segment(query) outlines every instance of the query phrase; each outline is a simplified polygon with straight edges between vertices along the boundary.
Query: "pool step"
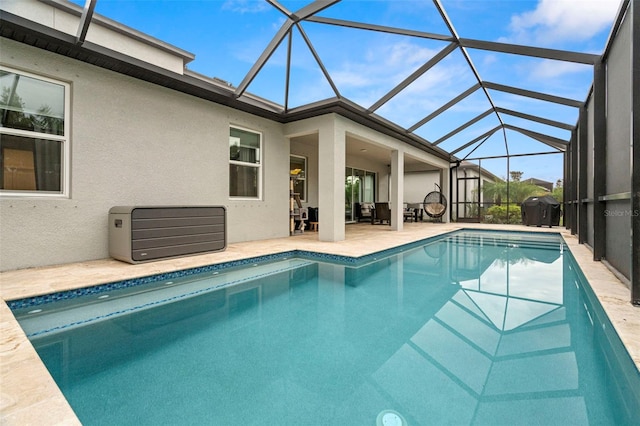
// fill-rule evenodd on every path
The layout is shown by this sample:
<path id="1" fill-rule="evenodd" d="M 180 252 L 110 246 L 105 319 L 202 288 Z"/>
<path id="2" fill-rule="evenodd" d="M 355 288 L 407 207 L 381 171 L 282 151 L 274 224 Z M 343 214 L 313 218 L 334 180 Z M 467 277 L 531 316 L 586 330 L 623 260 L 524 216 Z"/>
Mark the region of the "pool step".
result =
<path id="1" fill-rule="evenodd" d="M 443 240 L 449 242 L 464 245 L 471 245 L 477 248 L 479 243 L 482 246 L 487 246 L 513 248 L 533 248 L 559 250 L 563 249 L 563 242 L 559 236 L 555 235 L 547 235 L 527 234 L 521 237 L 509 234 L 503 234 L 496 236 L 481 232 L 476 233 L 470 232 L 465 232 L 450 236 Z"/>

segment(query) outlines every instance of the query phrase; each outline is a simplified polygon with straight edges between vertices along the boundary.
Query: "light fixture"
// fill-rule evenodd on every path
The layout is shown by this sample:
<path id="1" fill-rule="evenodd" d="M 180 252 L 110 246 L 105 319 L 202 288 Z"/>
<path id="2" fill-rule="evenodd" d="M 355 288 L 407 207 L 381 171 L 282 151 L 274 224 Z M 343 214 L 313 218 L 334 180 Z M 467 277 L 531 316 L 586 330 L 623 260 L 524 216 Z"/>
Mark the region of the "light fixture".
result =
<path id="1" fill-rule="evenodd" d="M 376 420 L 376 426 L 407 426 L 408 424 L 407 422 L 401 414 L 393 410 L 385 410 L 380 412 Z"/>

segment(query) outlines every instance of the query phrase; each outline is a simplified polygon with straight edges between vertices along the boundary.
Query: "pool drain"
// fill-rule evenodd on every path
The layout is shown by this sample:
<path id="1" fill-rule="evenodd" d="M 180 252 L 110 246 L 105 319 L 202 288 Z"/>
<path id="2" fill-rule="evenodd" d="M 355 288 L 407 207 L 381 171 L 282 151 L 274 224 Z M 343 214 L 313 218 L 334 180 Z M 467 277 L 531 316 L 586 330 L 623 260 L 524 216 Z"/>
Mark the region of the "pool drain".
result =
<path id="1" fill-rule="evenodd" d="M 393 410 L 384 410 L 378 414 L 376 421 L 376 426 L 408 426 L 406 421 L 401 414 Z"/>

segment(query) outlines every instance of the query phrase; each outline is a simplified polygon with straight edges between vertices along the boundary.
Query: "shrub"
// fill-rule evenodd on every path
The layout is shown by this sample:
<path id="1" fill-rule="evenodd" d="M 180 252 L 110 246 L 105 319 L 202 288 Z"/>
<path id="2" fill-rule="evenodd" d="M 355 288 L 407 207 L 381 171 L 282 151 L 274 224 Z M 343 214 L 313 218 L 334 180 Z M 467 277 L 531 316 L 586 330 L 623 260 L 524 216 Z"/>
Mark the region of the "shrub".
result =
<path id="1" fill-rule="evenodd" d="M 494 223 L 503 224 L 507 223 L 514 224 L 518 224 L 522 223 L 521 218 L 521 210 L 520 206 L 513 204 L 509 205 L 509 217 L 507 221 L 507 205 L 496 205 L 488 208 L 485 216 L 485 222 L 490 223 Z"/>

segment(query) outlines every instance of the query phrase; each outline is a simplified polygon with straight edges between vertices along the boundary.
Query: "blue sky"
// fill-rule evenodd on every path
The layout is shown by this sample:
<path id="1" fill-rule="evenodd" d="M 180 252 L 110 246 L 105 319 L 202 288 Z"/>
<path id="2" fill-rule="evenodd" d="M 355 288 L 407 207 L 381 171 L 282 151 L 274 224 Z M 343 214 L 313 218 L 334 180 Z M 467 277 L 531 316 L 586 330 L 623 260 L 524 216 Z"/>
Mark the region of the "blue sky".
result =
<path id="1" fill-rule="evenodd" d="M 221 78 L 237 86 L 284 22 L 285 16 L 264 0 L 97 0 L 96 12 L 195 54 L 196 58 L 188 68 L 208 76 Z M 460 37 L 598 54 L 603 52 L 620 0 L 442 0 L 442 4 Z M 342 96 L 368 107 L 446 46 L 445 42 L 304 22 L 302 27 Z M 580 100 L 585 100 L 594 74 L 590 66 L 469 49 L 471 59 L 483 80 Z M 377 111 L 379 115 L 408 128 L 477 82 L 460 51 L 456 50 Z M 432 1 L 376 0 L 345 0 L 318 13 L 321 16 L 448 35 L 448 31 Z M 336 96 L 297 29 L 293 39 L 289 108 Z M 414 132 L 432 142 L 488 109 L 490 105 L 482 90 L 477 92 Z M 497 106 L 572 124 L 577 121 L 577 109 L 490 90 L 489 94 Z M 286 58 L 286 45 L 284 41 L 249 87 L 248 91 L 284 105 Z M 562 176 L 562 155 L 512 158 L 511 169 L 523 171 L 525 178 L 534 177 L 554 182 Z M 442 148 L 451 151 L 498 125 L 495 115 L 489 116 L 440 144 Z M 504 135 L 500 130 L 479 147 L 473 146 L 456 154 L 461 158 L 476 148 L 469 158 L 506 154 Z M 512 131 L 506 131 L 509 153 L 549 152 L 549 147 Z M 504 115 L 505 123 L 567 139 L 571 136 L 567 131 Z M 506 177 L 506 160 L 493 160 L 482 163 L 497 176 Z M 292 12 L 304 7 L 308 1 L 280 0 L 281 4 Z M 82 6 L 84 0 L 74 0 Z"/>

